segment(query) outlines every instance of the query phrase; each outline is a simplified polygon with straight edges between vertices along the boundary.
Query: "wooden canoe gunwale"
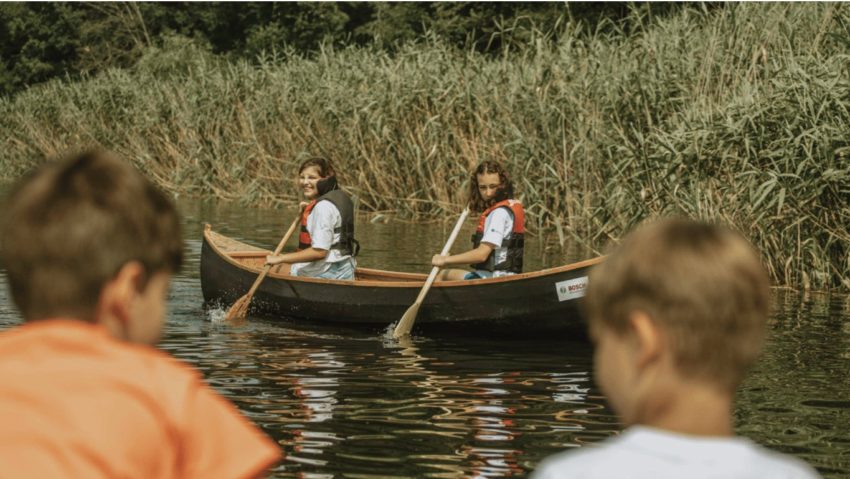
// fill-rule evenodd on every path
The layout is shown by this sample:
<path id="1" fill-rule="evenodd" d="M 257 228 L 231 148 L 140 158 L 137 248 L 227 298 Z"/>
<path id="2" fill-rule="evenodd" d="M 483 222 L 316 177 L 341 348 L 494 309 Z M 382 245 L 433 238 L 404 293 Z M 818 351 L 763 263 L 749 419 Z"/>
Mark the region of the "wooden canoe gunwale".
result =
<path id="1" fill-rule="evenodd" d="M 312 283 L 341 285 L 351 287 L 372 288 L 376 287 L 387 288 L 410 288 L 411 286 L 424 284 L 427 274 L 398 272 L 366 268 L 357 268 L 357 272 L 369 276 L 378 276 L 400 279 L 395 281 L 359 279 L 354 281 L 292 276 L 274 272 L 269 272 L 268 277 L 286 281 Z M 233 259 L 235 258 L 259 258 L 268 255 L 271 251 L 237 241 L 214 232 L 210 224 L 205 224 L 204 233 L 205 240 L 221 259 L 246 272 L 260 274 L 262 267 L 253 268 Z M 528 279 L 549 276 L 595 265 L 601 262 L 605 257 L 598 257 L 579 262 L 547 269 L 501 277 L 475 280 L 443 281 L 438 281 L 433 284 L 433 288 L 459 288 L 518 281 Z M 224 238 L 247 248 L 240 251 L 227 251 L 223 249 L 218 238 Z"/>

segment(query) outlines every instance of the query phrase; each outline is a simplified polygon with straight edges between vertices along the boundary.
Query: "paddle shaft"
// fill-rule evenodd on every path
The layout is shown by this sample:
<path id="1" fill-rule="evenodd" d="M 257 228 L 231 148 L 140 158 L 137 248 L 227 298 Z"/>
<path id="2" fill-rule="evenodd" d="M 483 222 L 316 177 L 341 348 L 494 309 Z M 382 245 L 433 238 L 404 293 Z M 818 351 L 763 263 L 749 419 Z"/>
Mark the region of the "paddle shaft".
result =
<path id="1" fill-rule="evenodd" d="M 299 213 L 274 251 L 272 255 L 277 255 L 279 254 L 298 226 L 301 218 L 301 209 L 299 209 Z M 249 298 L 252 297 L 258 287 L 273 265 L 266 265 L 261 273 L 255 281 L 247 295 Z"/>
<path id="2" fill-rule="evenodd" d="M 416 303 L 421 303 L 429 290 L 441 268 L 438 266 L 434 266 L 431 271 L 425 283 L 416 300 Z M 443 256 L 447 255 L 461 228 L 457 228 L 453 231 L 441 253 Z M 463 214 L 462 216 L 460 225 L 465 217 Z"/>
<path id="3" fill-rule="evenodd" d="M 465 220 L 469 213 L 469 208 L 467 207 L 462 213 L 440 254 L 444 256 L 448 254 Z M 417 303 L 421 303 L 435 280 L 438 273 L 441 268 L 442 267 L 434 266 L 431 271 L 422 290 L 420 292 L 416 300 Z"/>
<path id="4" fill-rule="evenodd" d="M 412 306 L 407 310 L 405 314 L 399 321 L 393 333 L 394 338 L 398 338 L 409 334 L 416 316 L 418 313 L 418 309 L 436 278 L 438 273 L 441 268 L 438 266 L 434 266 L 431 271 L 416 300 Z M 463 211 L 459 218 L 446 243 L 441 252 L 443 256 L 448 254 L 463 224 L 469 213 L 468 205 Z"/>

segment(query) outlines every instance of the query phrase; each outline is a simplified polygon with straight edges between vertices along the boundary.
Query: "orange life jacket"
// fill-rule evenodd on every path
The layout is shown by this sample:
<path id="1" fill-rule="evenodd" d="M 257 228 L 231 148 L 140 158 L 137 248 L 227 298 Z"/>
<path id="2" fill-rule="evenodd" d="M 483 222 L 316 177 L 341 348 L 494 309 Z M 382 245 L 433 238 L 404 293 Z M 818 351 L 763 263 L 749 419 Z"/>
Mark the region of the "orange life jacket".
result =
<path id="1" fill-rule="evenodd" d="M 504 208 L 510 213 L 513 220 L 513 226 L 510 236 L 504 239 L 500 247 L 507 248 L 507 256 L 503 261 L 496 263 L 495 249 L 484 262 L 471 265 L 474 269 L 490 271 L 507 271 L 521 274 L 523 265 L 524 239 L 524 225 L 525 219 L 523 206 L 518 200 L 508 199 L 495 203 L 481 214 L 476 231 L 472 236 L 473 249 L 478 247 L 484 234 L 484 229 L 487 217 L 498 208 Z"/>

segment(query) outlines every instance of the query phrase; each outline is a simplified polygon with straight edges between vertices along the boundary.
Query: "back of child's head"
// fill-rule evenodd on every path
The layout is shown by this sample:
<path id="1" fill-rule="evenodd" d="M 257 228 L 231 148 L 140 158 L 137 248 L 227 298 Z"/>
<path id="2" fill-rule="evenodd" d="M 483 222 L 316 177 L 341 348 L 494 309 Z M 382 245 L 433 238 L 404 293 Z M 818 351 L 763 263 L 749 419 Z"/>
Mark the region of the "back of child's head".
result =
<path id="1" fill-rule="evenodd" d="M 758 256 L 745 239 L 738 234 L 722 226 L 681 219 L 665 219 L 640 228 L 629 235 L 611 255 L 591 273 L 584 305 L 592 334 L 604 328 L 617 334 L 629 334 L 629 314 L 640 311 L 650 317 L 660 330 L 680 374 L 689 378 L 703 380 L 733 391 L 759 355 L 763 343 L 769 306 L 769 280 Z"/>
<path id="2" fill-rule="evenodd" d="M 39 167 L 16 185 L 7 197 L 0 237 L 0 256 L 6 268 L 12 296 L 25 320 L 32 320 L 61 317 L 93 321 L 98 300 L 103 287 L 128 262 L 137 261 L 145 268 L 146 278 L 137 288 L 143 291 L 149 278 L 158 272 L 177 272 L 183 259 L 179 218 L 172 202 L 129 163 L 104 152 L 88 152 Z"/>
<path id="3" fill-rule="evenodd" d="M 505 199 L 513 198 L 514 194 L 513 184 L 506 170 L 500 163 L 491 160 L 487 160 L 480 163 L 472 172 L 469 179 L 469 198 L 470 208 L 474 211 L 482 211 L 488 208 L 491 203 Z M 479 191 L 478 176 L 484 174 L 498 174 L 501 185 L 500 191 L 495 200 L 495 201 L 488 202 L 483 199 Z"/>

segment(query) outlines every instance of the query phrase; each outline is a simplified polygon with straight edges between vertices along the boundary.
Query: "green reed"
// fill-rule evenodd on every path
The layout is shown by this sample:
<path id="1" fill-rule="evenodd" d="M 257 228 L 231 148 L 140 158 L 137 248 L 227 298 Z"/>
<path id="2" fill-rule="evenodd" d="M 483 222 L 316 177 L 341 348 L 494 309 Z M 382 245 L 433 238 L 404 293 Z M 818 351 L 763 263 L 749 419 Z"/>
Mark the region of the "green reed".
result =
<path id="1" fill-rule="evenodd" d="M 595 252 L 646 218 L 672 214 L 729 222 L 759 246 L 776 284 L 808 288 L 850 287 L 850 64 L 850 12 L 842 4 L 729 4 L 712 12 L 690 7 L 671 17 L 651 18 L 636 9 L 627 32 L 615 24 L 601 24 L 594 31 L 568 21 L 558 42 L 540 37 L 526 48 L 494 58 L 449 47 L 430 37 L 391 54 L 371 48 L 326 49 L 307 59 L 285 52 L 286 62 L 270 56 L 255 63 L 224 60 L 179 37 L 147 53 L 133 70 L 111 70 L 79 82 L 56 81 L 0 102 L 1 167 L 5 178 L 15 178 L 41 159 L 75 149 L 100 145 L 132 158 L 166 190 L 187 195 L 210 195 L 247 204 L 294 203 L 299 195 L 292 179 L 303 156 L 316 153 L 332 159 L 363 210 L 421 218 L 453 214 L 461 209 L 468 171 L 482 159 L 506 162 L 529 213 L 533 231 L 556 231 L 563 241 Z"/>

